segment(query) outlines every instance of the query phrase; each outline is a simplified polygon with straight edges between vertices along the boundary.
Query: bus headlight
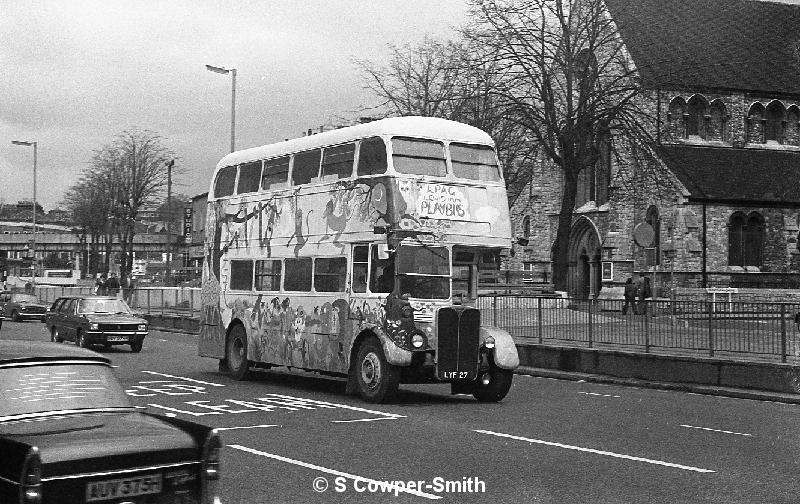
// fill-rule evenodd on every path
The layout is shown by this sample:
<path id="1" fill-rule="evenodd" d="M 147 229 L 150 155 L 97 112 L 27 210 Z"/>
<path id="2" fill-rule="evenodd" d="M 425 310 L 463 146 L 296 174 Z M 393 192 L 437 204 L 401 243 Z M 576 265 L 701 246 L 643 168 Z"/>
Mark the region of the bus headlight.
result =
<path id="1" fill-rule="evenodd" d="M 495 342 L 494 337 L 488 336 L 484 342 L 484 347 L 488 349 L 492 349 L 495 348 Z"/>
<path id="2" fill-rule="evenodd" d="M 415 333 L 414 335 L 413 333 L 411 340 L 411 344 L 413 348 L 418 349 L 422 348 L 425 344 L 426 339 L 424 335 L 420 333 Z"/>

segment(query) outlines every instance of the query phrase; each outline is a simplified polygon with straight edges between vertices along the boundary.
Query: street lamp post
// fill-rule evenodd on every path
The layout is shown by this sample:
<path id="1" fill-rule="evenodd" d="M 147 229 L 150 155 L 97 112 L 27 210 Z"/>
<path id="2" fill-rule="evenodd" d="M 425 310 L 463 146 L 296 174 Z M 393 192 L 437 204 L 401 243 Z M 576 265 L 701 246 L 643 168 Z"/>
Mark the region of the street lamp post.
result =
<path id="1" fill-rule="evenodd" d="M 167 172 L 168 172 L 167 195 L 167 254 L 166 269 L 165 282 L 169 286 L 172 282 L 172 255 L 173 251 L 172 242 L 172 222 L 173 218 L 172 209 L 172 199 L 171 195 L 172 183 L 172 168 L 174 167 L 175 159 L 166 162 Z"/>
<path id="2" fill-rule="evenodd" d="M 13 140 L 11 143 L 15 145 L 28 146 L 33 146 L 33 216 L 32 220 L 33 226 L 32 255 L 32 285 L 35 285 L 36 271 L 36 239 L 37 235 L 36 224 L 37 187 L 37 141 L 21 141 Z"/>
<path id="3" fill-rule="evenodd" d="M 230 149 L 232 153 L 235 149 L 235 107 L 236 85 L 236 77 L 237 71 L 235 68 L 231 69 L 227 69 L 210 65 L 206 65 L 206 69 L 213 72 L 223 74 L 231 74 L 232 81 L 231 104 L 231 144 Z"/>

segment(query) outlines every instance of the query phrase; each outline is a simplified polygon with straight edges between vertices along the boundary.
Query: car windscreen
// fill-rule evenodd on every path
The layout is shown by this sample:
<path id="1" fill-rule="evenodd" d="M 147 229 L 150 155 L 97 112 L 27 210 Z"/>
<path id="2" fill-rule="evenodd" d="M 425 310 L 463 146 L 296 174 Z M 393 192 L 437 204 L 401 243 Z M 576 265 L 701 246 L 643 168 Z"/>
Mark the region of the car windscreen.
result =
<path id="1" fill-rule="evenodd" d="M 105 408 L 130 408 L 131 404 L 121 385 L 113 374 L 113 370 L 103 364 L 56 364 L 0 368 L 0 418 L 4 417 L 70 410 Z"/>
<path id="2" fill-rule="evenodd" d="M 78 314 L 99 313 L 130 313 L 130 309 L 124 301 L 120 299 L 81 299 L 78 304 Z"/>
<path id="3" fill-rule="evenodd" d="M 11 296 L 10 302 L 19 303 L 37 303 L 39 302 L 37 297 L 33 295 L 25 294 L 15 294 Z"/>

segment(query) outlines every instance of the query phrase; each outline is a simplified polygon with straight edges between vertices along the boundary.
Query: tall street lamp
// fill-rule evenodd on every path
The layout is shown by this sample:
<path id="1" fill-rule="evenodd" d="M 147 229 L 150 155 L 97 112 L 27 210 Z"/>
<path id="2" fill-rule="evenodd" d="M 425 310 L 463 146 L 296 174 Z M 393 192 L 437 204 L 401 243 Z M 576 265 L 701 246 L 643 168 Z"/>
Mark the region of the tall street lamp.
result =
<path id="1" fill-rule="evenodd" d="M 231 74 L 232 80 L 231 105 L 231 145 L 230 149 L 232 153 L 235 149 L 235 104 L 236 82 L 236 77 L 237 71 L 235 68 L 231 69 L 227 69 L 210 65 L 206 65 L 206 69 L 213 72 L 223 74 Z"/>
<path id="2" fill-rule="evenodd" d="M 37 187 L 37 141 L 21 141 L 13 140 L 11 143 L 15 145 L 28 146 L 33 146 L 33 228 L 32 253 L 32 261 L 33 266 L 32 269 L 32 284 L 35 285 L 36 271 L 36 223 Z"/>
<path id="3" fill-rule="evenodd" d="M 173 251 L 172 244 L 172 221 L 173 217 L 172 210 L 172 199 L 171 195 L 172 183 L 172 170 L 176 161 L 174 159 L 165 163 L 168 175 L 167 194 L 167 233 L 168 237 L 167 244 L 167 252 L 165 283 L 170 286 L 172 282 L 172 255 Z"/>

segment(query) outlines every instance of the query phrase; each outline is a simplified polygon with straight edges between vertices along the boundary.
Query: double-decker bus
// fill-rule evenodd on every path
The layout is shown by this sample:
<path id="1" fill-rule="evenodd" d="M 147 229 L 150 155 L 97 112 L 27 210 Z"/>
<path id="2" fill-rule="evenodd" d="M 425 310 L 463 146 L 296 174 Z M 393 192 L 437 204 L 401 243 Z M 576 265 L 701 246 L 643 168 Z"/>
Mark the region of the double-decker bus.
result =
<path id="1" fill-rule="evenodd" d="M 508 393 L 519 358 L 510 333 L 481 324 L 481 315 L 476 306 L 479 271 L 497 269 L 501 256 L 511 246 L 511 230 L 506 191 L 492 139 L 483 131 L 464 124 L 436 118 L 404 117 L 385 119 L 231 153 L 223 158 L 215 169 L 208 199 L 199 355 L 220 359 L 220 370 L 245 380 L 253 368 L 279 366 L 347 377 L 346 390 L 372 402 L 386 401 L 397 391 L 399 383 L 450 382 L 453 393 L 472 393 L 479 401 L 499 401 Z"/>

